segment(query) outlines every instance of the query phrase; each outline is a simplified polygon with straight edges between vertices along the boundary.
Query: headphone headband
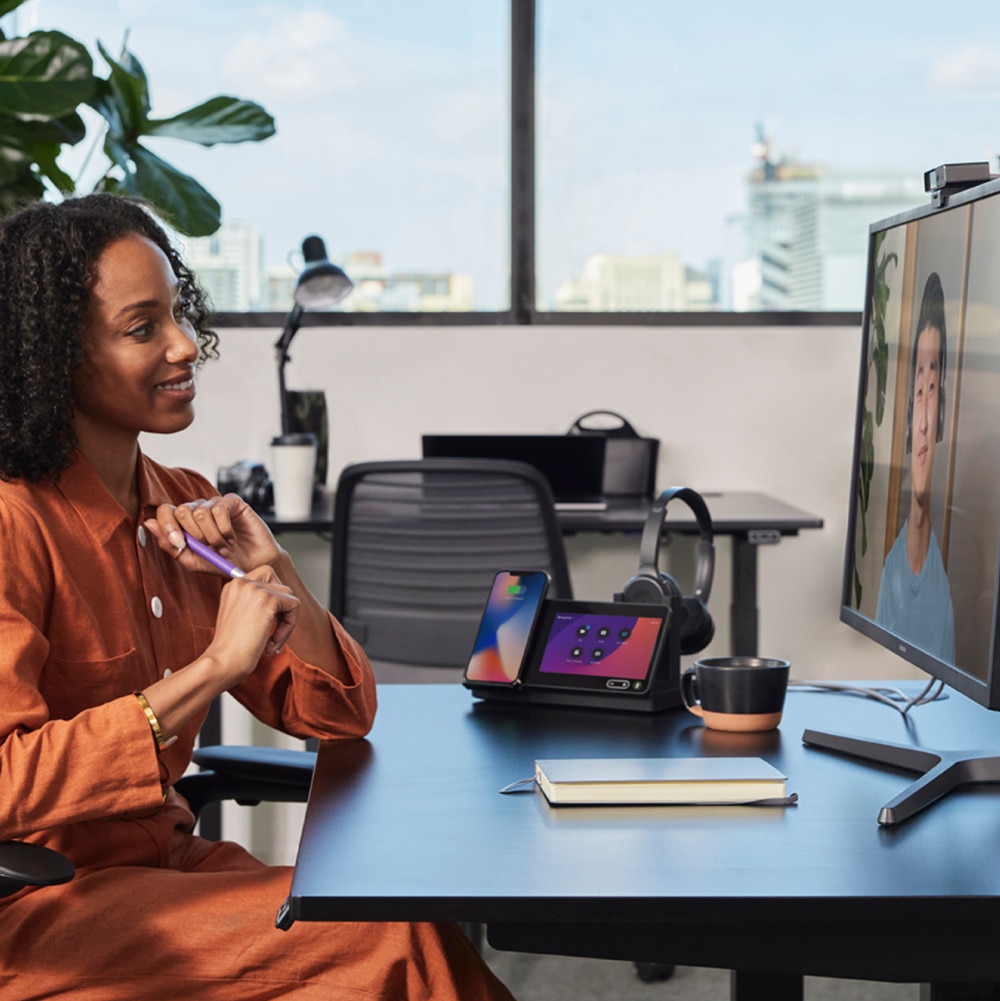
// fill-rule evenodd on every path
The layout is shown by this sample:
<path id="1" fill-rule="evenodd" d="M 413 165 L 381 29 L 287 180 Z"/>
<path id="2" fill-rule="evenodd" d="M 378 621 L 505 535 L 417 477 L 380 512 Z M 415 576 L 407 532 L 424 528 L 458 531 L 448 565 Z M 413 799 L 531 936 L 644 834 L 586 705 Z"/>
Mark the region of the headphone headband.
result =
<path id="1" fill-rule="evenodd" d="M 658 558 L 659 546 L 669 503 L 676 498 L 682 500 L 695 516 L 700 530 L 693 595 L 703 603 L 708 603 L 714 572 L 714 549 L 712 519 L 706 503 L 699 493 L 689 487 L 672 487 L 663 491 L 654 502 L 644 526 L 640 543 L 640 559 L 639 574 L 659 578 Z"/>

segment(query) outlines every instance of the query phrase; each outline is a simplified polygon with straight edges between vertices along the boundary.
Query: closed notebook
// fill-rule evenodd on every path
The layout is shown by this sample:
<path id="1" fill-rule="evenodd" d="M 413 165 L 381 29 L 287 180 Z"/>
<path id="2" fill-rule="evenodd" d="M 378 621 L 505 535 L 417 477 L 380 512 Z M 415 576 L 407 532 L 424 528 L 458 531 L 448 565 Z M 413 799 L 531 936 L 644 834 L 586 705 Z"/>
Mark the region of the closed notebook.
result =
<path id="1" fill-rule="evenodd" d="M 535 761 L 535 782 L 551 804 L 743 804 L 785 798 L 787 777 L 762 759 L 755 757 L 714 757 L 676 758 L 631 758 L 549 759 Z"/>

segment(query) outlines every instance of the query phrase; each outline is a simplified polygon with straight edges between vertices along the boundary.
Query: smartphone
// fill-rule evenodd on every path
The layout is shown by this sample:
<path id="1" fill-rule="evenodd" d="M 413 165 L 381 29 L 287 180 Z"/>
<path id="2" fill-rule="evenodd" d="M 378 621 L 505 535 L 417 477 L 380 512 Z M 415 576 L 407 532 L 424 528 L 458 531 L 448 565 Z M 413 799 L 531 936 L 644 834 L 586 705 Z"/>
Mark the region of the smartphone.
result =
<path id="1" fill-rule="evenodd" d="M 519 684 L 523 660 L 550 581 L 549 575 L 543 571 L 499 571 L 494 578 L 464 677 L 464 683 L 510 685 Z"/>

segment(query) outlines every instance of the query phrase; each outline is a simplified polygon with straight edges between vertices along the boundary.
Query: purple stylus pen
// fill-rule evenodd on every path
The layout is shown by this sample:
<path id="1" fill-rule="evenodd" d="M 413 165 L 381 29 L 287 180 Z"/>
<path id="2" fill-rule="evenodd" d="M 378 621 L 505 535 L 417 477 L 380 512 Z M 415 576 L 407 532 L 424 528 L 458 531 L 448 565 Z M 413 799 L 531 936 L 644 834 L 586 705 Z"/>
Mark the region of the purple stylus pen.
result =
<path id="1" fill-rule="evenodd" d="M 241 578 L 246 576 L 246 572 L 226 560 L 210 547 L 196 539 L 185 531 L 184 536 L 190 549 L 207 561 L 233 578 Z"/>

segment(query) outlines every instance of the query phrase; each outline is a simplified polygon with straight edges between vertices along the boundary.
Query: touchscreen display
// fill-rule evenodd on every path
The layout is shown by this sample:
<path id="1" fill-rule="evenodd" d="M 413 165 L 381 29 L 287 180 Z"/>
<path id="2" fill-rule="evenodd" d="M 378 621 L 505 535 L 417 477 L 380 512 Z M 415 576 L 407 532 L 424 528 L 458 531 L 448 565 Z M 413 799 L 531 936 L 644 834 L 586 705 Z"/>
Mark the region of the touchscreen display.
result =
<path id="1" fill-rule="evenodd" d="M 663 643 L 669 612 L 668 607 L 612 603 L 550 602 L 540 625 L 538 642 L 534 649 L 529 671 L 530 681 L 534 684 L 606 689 L 627 692 L 643 692 L 647 690 Z"/>

